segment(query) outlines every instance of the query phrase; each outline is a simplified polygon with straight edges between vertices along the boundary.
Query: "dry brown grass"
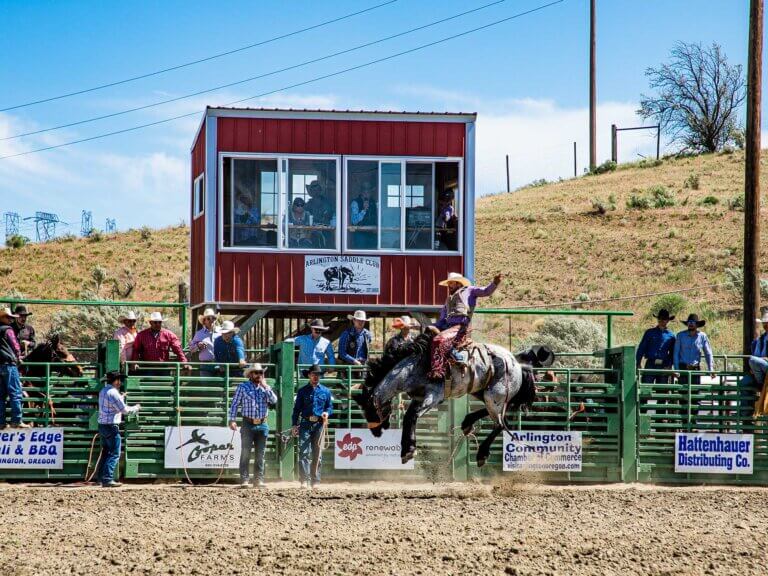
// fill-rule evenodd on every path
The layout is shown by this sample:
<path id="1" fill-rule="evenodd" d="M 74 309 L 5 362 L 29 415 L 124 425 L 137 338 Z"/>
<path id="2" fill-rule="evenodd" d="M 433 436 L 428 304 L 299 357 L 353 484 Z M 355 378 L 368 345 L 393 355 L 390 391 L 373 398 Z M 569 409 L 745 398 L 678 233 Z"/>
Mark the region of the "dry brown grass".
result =
<path id="1" fill-rule="evenodd" d="M 743 152 L 666 160 L 658 167 L 625 166 L 613 173 L 585 177 L 480 199 L 477 208 L 477 280 L 487 281 L 497 269 L 507 273 L 507 280 L 490 302 L 491 306 L 523 306 L 575 300 L 584 293 L 592 300 L 723 283 L 725 268 L 741 266 L 743 213 L 728 209 L 728 202 L 743 191 Z M 129 268 L 136 278 L 136 288 L 130 299 L 172 301 L 176 299 L 178 278 L 188 276 L 188 227 L 175 227 L 153 231 L 150 239 L 142 240 L 139 230 L 108 236 L 99 242 L 79 241 L 30 245 L 18 250 L 0 250 L 0 294 L 14 288 L 30 297 L 73 298 L 88 283 L 94 266 L 101 265 L 113 276 Z M 691 310 L 709 317 L 707 329 L 717 350 L 739 350 L 740 333 L 739 294 L 722 289 L 702 289 L 685 295 L 691 303 Z M 633 342 L 650 321 L 647 314 L 653 297 L 612 304 L 595 304 L 593 308 L 630 309 L 637 317 L 617 323 L 617 341 Z M 633 192 L 661 184 L 676 194 L 677 206 L 662 209 L 630 210 L 625 204 Z M 593 200 L 606 201 L 613 194 L 617 209 L 601 216 L 594 213 Z M 488 329 L 498 333 L 508 326 L 500 319 L 485 319 Z M 699 190 L 684 186 L 691 173 L 699 176 Z M 719 205 L 699 206 L 705 196 L 717 196 Z M 515 321 L 512 332 L 519 334 L 530 322 Z"/>
<path id="2" fill-rule="evenodd" d="M 507 272 L 508 280 L 494 296 L 494 305 L 522 307 L 529 305 L 573 301 L 584 293 L 592 300 L 687 288 L 723 282 L 725 267 L 741 267 L 743 212 L 729 210 L 727 202 L 743 191 L 744 154 L 734 153 L 665 160 L 661 166 L 649 168 L 631 166 L 600 176 L 590 176 L 480 199 L 477 208 L 477 278 L 487 280 L 497 269 Z M 740 316 L 729 318 L 729 312 L 740 308 L 740 295 L 724 289 L 704 289 L 684 295 L 691 302 L 691 311 L 710 316 L 707 329 L 719 351 L 740 349 Z M 594 308 L 631 310 L 641 317 L 619 323 L 618 338 L 632 342 L 649 321 L 647 314 L 654 297 L 618 303 L 594 305 Z M 632 194 L 659 184 L 674 192 L 678 203 L 671 208 L 642 210 L 628 209 L 626 203 Z M 616 198 L 616 210 L 601 216 L 594 213 L 593 200 L 607 201 L 610 194 Z M 690 174 L 699 174 L 699 190 L 683 187 Z M 705 196 L 716 196 L 720 203 L 711 207 L 698 205 Z"/>

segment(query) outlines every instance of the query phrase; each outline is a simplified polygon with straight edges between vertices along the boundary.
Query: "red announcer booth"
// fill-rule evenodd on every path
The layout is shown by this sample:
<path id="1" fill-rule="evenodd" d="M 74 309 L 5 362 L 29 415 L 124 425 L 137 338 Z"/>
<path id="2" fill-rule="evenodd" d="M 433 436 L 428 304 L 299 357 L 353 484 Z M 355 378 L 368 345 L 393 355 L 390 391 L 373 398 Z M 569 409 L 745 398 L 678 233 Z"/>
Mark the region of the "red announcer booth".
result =
<path id="1" fill-rule="evenodd" d="M 207 108 L 191 149 L 191 303 L 196 310 L 210 305 L 227 314 L 296 317 L 339 315 L 361 307 L 374 315 L 435 312 L 442 304 L 446 295 L 436 284 L 452 271 L 473 277 L 475 114 Z"/>

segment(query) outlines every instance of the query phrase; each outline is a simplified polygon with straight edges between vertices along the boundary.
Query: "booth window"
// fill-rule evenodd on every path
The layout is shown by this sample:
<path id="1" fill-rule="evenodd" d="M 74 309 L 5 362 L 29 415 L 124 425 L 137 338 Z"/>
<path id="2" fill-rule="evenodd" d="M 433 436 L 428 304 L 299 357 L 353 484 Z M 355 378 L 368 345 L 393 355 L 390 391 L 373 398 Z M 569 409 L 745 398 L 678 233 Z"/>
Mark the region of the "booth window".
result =
<path id="1" fill-rule="evenodd" d="M 290 248 L 317 249 L 336 249 L 336 192 L 337 188 L 336 177 L 336 160 L 318 159 L 300 159 L 290 158 L 286 160 L 288 172 L 287 188 L 284 192 L 285 221 L 283 246 Z"/>
<path id="2" fill-rule="evenodd" d="M 193 187 L 193 217 L 196 218 L 203 214 L 205 205 L 205 197 L 204 172 L 194 180 Z"/>
<path id="3" fill-rule="evenodd" d="M 275 158 L 224 156 L 222 162 L 223 193 L 222 198 L 223 230 L 223 247 L 253 247 L 271 249 L 283 248 L 311 250 L 336 250 L 337 159 L 327 159 L 279 157 Z"/>
<path id="4" fill-rule="evenodd" d="M 455 252 L 459 250 L 459 212 L 460 164 L 456 161 L 445 162 L 363 159 L 349 159 L 346 166 L 347 180 L 345 205 L 347 212 L 347 231 L 346 246 L 348 250 L 417 251 L 444 251 Z"/>
<path id="5" fill-rule="evenodd" d="M 225 157 L 223 163 L 224 199 L 224 245 L 230 247 L 278 247 L 277 229 L 279 205 L 277 159 L 249 159 Z"/>

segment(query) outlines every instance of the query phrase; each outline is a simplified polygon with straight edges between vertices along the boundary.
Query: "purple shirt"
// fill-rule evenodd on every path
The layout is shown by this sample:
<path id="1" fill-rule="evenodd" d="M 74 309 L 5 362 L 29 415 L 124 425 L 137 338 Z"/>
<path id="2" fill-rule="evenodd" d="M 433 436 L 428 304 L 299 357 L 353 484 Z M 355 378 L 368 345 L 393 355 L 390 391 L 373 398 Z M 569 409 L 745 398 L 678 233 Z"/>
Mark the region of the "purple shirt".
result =
<path id="1" fill-rule="evenodd" d="M 487 297 L 493 294 L 497 287 L 496 283 L 492 282 L 484 288 L 473 286 L 464 289 L 464 293 L 462 297 L 466 299 L 466 303 L 470 310 L 476 306 L 477 298 L 482 297 Z M 452 326 L 469 323 L 470 319 L 468 316 L 461 316 L 449 318 L 446 316 L 447 312 L 447 304 L 442 307 L 438 321 L 434 324 L 439 330 L 444 330 Z"/>
<path id="2" fill-rule="evenodd" d="M 18 360 L 21 355 L 21 350 L 18 341 L 14 332 L 12 329 L 10 329 L 5 331 L 6 339 L 10 344 Z"/>

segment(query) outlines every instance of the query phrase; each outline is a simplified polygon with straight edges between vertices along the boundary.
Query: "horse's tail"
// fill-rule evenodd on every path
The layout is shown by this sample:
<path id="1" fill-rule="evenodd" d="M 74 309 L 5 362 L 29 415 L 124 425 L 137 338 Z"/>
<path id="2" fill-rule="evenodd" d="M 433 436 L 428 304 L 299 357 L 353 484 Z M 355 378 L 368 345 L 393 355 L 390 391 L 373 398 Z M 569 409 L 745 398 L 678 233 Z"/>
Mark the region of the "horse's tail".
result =
<path id="1" fill-rule="evenodd" d="M 531 408 L 536 399 L 536 390 L 535 379 L 532 367 L 524 365 L 521 368 L 521 384 L 520 388 L 516 394 L 505 402 L 499 417 L 499 424 L 505 431 L 511 433 L 511 431 L 506 422 L 506 417 L 510 404 L 514 411 Z M 511 367 L 505 357 L 504 362 L 505 373 L 504 376 L 506 382 L 508 380 Z"/>

